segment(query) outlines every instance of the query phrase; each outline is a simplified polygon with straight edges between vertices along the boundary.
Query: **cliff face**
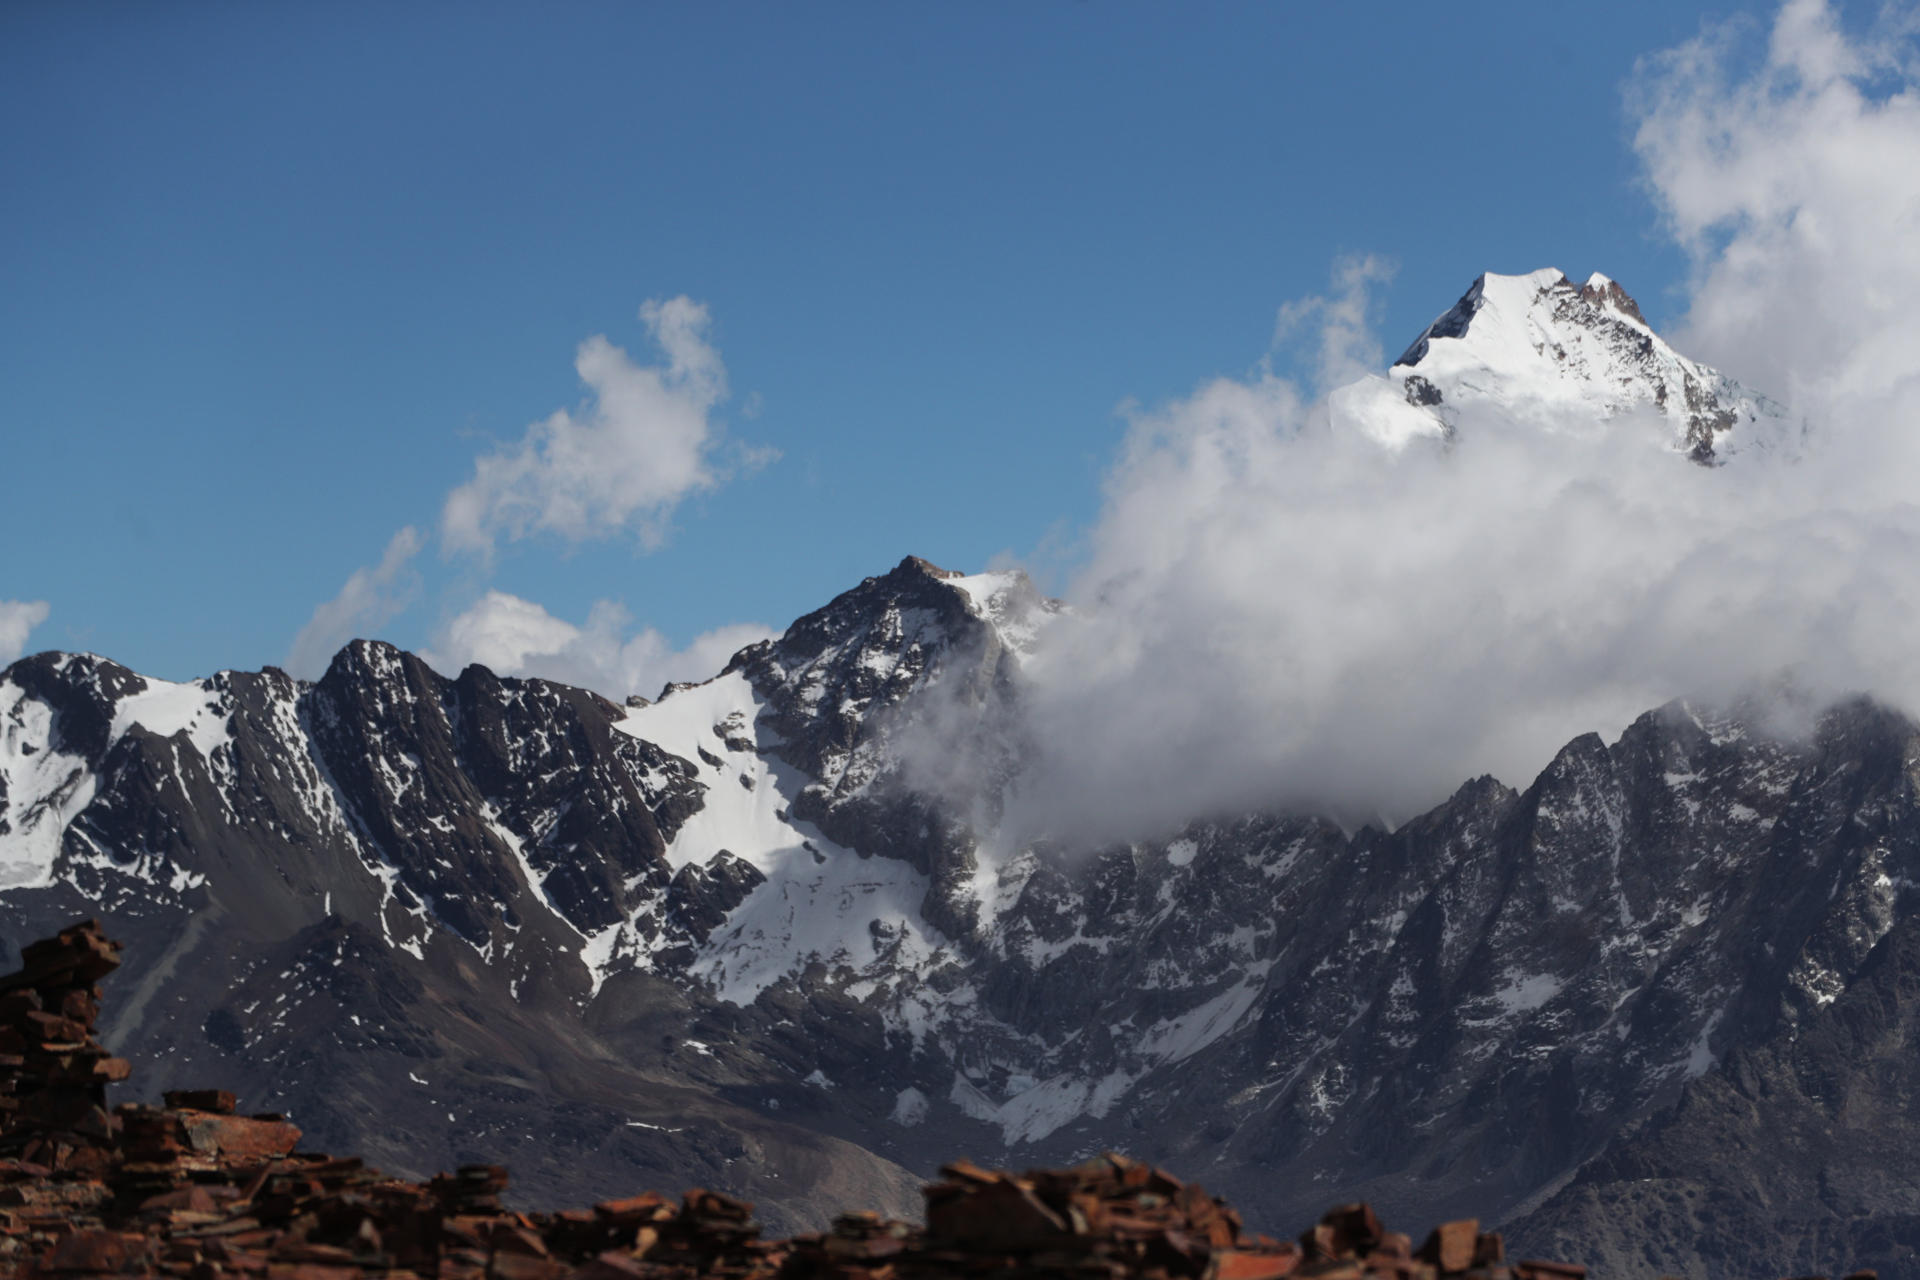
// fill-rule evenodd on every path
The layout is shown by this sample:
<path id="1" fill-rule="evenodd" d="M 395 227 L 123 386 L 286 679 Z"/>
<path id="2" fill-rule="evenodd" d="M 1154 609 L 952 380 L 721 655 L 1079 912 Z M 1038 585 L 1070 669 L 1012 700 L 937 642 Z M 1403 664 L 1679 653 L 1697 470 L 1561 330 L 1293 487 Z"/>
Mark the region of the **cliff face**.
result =
<path id="1" fill-rule="evenodd" d="M 1676 1105 L 1614 1143 L 1541 1207 L 1509 1224 L 1509 1234 L 1529 1248 L 1584 1258 L 1605 1274 L 1632 1275 L 1664 1270 L 1699 1275 L 1757 1275 L 1779 1271 L 1813 1274 L 1840 1257 L 1888 1276 L 1913 1274 L 1920 1265 L 1920 1149 L 1914 1145 L 1910 1119 L 1920 1080 L 1920 922 L 1905 917 L 1875 945 L 1853 983 L 1821 1011 L 1748 1048 L 1736 1049 L 1717 1070 L 1687 1084 Z"/>

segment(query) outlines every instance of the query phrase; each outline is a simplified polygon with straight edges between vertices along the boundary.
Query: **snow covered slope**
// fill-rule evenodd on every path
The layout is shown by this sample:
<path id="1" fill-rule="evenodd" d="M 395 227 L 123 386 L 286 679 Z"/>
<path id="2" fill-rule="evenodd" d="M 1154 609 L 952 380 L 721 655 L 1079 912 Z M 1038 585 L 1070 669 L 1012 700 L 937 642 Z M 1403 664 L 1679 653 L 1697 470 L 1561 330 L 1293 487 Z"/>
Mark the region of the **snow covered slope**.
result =
<path id="1" fill-rule="evenodd" d="M 1482 275 L 1459 301 L 1419 335 L 1385 375 L 1362 380 L 1335 393 L 1333 404 L 1340 419 L 1392 447 L 1420 438 L 1450 438 L 1466 415 L 1564 431 L 1592 431 L 1620 418 L 1638 416 L 1659 422 L 1671 447 L 1702 463 L 1722 462 L 1748 451 L 1791 451 L 1798 435 L 1781 407 L 1674 351 L 1644 320 L 1637 305 L 1618 284 L 1598 272 L 1577 286 L 1551 267 L 1521 276 Z"/>

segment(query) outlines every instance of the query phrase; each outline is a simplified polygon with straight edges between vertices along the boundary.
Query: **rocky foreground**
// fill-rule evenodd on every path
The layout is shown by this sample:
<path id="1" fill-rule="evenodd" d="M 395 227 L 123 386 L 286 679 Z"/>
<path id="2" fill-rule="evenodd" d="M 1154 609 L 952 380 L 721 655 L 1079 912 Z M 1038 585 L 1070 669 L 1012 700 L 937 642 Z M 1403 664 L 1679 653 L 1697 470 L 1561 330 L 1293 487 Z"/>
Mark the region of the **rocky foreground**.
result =
<path id="1" fill-rule="evenodd" d="M 281 1114 L 239 1115 L 233 1094 L 216 1089 L 167 1092 L 164 1106 L 106 1103 L 107 1085 L 127 1080 L 131 1068 L 94 1039 L 101 980 L 119 966 L 121 946 L 87 920 L 22 949 L 23 970 L 0 980 L 0 1268 L 17 1277 L 97 1275 L 264 1276 L 271 1280 L 353 1280 L 375 1274 L 526 1280 L 725 1277 L 729 1280 L 911 1280 L 953 1276 L 1278 1280 L 1282 1277 L 1525 1280 L 1578 1280 L 1582 1265 L 1506 1258 L 1501 1237 L 1469 1219 L 1441 1224 L 1416 1249 L 1410 1236 L 1387 1230 L 1364 1203 L 1334 1208 L 1294 1243 L 1246 1233 L 1236 1212 L 1198 1187 L 1120 1155 L 1019 1176 L 955 1162 L 927 1190 L 924 1226 L 857 1211 L 840 1216 L 830 1232 L 779 1240 L 760 1239 L 750 1203 L 697 1189 L 675 1202 L 651 1192 L 582 1209 L 527 1214 L 502 1207 L 506 1169 L 474 1164 L 420 1183 L 386 1176 L 360 1161 L 297 1150 L 300 1131 Z"/>

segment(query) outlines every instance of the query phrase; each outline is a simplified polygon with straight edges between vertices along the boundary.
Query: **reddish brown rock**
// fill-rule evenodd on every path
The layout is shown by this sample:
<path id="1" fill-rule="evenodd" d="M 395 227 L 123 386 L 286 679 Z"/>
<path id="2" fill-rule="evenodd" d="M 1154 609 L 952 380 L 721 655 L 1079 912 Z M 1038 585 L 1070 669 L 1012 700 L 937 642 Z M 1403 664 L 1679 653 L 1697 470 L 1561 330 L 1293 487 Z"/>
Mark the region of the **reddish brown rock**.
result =
<path id="1" fill-rule="evenodd" d="M 170 1090 L 163 1095 L 167 1107 L 171 1109 L 200 1111 L 223 1115 L 232 1115 L 236 1112 L 237 1100 L 233 1093 L 219 1089 Z"/>
<path id="2" fill-rule="evenodd" d="M 1209 1280 L 1279 1280 L 1294 1273 L 1299 1267 L 1298 1253 L 1248 1253 L 1237 1251 L 1229 1251 L 1216 1256 Z"/>
<path id="3" fill-rule="evenodd" d="M 1436 1227 L 1419 1250 L 1418 1257 L 1443 1272 L 1464 1272 L 1474 1264 L 1479 1239 L 1478 1220 L 1467 1219 L 1448 1222 Z"/>
<path id="4" fill-rule="evenodd" d="M 1524 1260 L 1515 1264 L 1514 1270 L 1521 1280 L 1583 1280 L 1587 1273 L 1587 1267 L 1574 1264 L 1537 1260 Z"/>
<path id="5" fill-rule="evenodd" d="M 41 1265 L 43 1270 L 53 1272 L 125 1273 L 141 1266 L 147 1258 L 150 1242 L 147 1235 L 98 1229 L 82 1229 L 63 1236 L 48 1251 Z"/>
<path id="6" fill-rule="evenodd" d="M 181 1111 L 179 1115 L 189 1149 L 199 1155 L 215 1157 L 229 1163 L 256 1163 L 287 1155 L 295 1149 L 301 1135 L 298 1128 L 289 1123 L 199 1111 Z"/>

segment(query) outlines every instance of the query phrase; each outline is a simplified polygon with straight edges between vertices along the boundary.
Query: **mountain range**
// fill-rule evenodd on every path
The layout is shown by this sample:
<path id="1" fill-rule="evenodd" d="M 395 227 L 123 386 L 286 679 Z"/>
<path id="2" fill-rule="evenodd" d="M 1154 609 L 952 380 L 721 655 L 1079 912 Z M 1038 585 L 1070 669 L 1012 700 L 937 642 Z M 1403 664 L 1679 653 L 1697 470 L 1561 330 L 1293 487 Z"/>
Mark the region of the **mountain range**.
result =
<path id="1" fill-rule="evenodd" d="M 15 942 L 95 914 L 143 960 L 100 1031 L 153 1092 L 207 1077 L 233 1082 L 249 1106 L 289 1112 L 320 1147 L 354 1149 L 403 1174 L 480 1161 L 510 1163 L 523 1196 L 546 1203 L 698 1182 L 755 1200 L 772 1229 L 804 1230 L 850 1202 L 912 1215 L 923 1175 L 962 1151 L 999 1164 L 1062 1164 L 1112 1148 L 1180 1170 L 1276 1229 L 1342 1200 L 1369 1199 L 1395 1219 L 1496 1215 L 1517 1249 L 1589 1261 L 1608 1274 L 1781 1274 L 1839 1256 L 1920 1278 L 1919 1055 L 1920 728 L 1866 698 L 1826 708 L 1808 733 L 1780 734 L 1763 707 L 1671 704 L 1646 712 L 1615 741 L 1578 736 L 1520 791 L 1485 776 L 1393 830 L 1278 809 L 1212 815 L 1128 844 L 1008 839 L 998 818 L 1027 761 L 1019 714 L 1031 656 L 1075 616 L 1016 571 L 961 575 L 910 556 L 734 657 L 712 680 L 625 699 L 472 666 L 452 677 L 379 641 L 354 641 L 311 683 L 270 668 L 169 684 L 88 654 L 39 653 L 0 671 L 0 917 Z M 1485 420 L 1544 430 L 1642 430 L 1680 466 L 1726 467 L 1800 448 L 1805 432 L 1782 408 L 1671 350 L 1612 280 L 1485 275 L 1387 370 L 1334 394 L 1334 418 L 1391 449 L 1448 447 Z"/>

